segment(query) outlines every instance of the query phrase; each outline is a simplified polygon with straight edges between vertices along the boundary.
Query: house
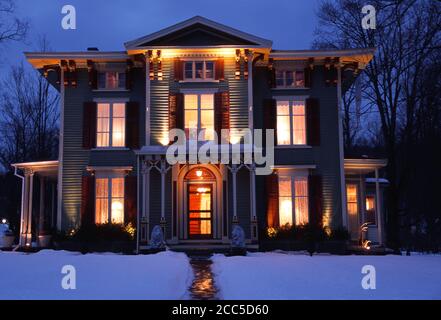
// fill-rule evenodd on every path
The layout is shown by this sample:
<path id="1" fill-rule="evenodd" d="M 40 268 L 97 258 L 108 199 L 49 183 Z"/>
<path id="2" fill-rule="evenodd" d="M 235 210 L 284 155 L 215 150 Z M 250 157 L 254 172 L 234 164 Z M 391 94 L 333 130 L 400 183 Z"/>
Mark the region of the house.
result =
<path id="1" fill-rule="evenodd" d="M 83 52 L 25 52 L 28 62 L 43 73 L 61 95 L 61 115 L 59 159 L 55 161 L 14 164 L 16 173 L 23 181 L 21 245 L 30 245 L 33 236 L 45 235 L 51 226 L 60 231 L 70 232 L 85 224 L 118 223 L 133 223 L 137 231 L 136 241 L 138 249 L 148 248 L 152 228 L 162 226 L 168 246 L 186 248 L 202 245 L 222 248 L 229 245 L 233 225 L 243 227 L 248 248 L 257 248 L 260 234 L 269 228 L 290 224 L 322 224 L 331 228 L 347 227 L 354 240 L 358 239 L 360 225 L 366 221 L 374 222 L 368 231 L 373 242 L 383 244 L 384 238 L 382 189 L 378 171 L 387 164 L 381 159 L 344 159 L 341 117 L 339 111 L 342 95 L 373 57 L 374 49 L 322 50 L 273 50 L 271 41 L 237 30 L 198 16 L 146 36 L 125 43 L 125 52 L 103 52 L 93 47 Z M 196 132 L 203 141 L 208 141 L 223 129 L 230 129 L 227 140 L 215 142 L 233 157 L 229 162 L 202 163 L 193 157 L 191 132 Z M 174 164 L 167 161 L 167 151 L 173 145 L 168 130 L 177 128 L 184 131 L 184 160 Z M 260 149 L 246 141 L 240 133 L 244 129 L 263 129 L 274 134 L 274 141 L 268 140 Z M 258 176 L 255 158 L 247 162 L 241 155 L 247 150 L 260 155 L 274 153 L 269 174 Z M 196 150 L 200 150 L 204 143 L 195 142 Z"/>

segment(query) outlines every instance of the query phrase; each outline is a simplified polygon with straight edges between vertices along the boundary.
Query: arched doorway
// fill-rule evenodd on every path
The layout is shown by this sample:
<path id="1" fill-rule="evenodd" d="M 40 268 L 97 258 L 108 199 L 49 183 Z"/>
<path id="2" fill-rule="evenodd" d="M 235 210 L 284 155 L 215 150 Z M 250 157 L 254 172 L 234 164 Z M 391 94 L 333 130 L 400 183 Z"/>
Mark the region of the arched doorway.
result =
<path id="1" fill-rule="evenodd" d="M 186 211 L 188 239 L 213 239 L 213 221 L 215 205 L 214 203 L 215 197 L 215 185 L 216 179 L 212 172 L 206 168 L 202 167 L 195 167 L 188 172 L 185 176 L 184 179 L 186 183 Z"/>

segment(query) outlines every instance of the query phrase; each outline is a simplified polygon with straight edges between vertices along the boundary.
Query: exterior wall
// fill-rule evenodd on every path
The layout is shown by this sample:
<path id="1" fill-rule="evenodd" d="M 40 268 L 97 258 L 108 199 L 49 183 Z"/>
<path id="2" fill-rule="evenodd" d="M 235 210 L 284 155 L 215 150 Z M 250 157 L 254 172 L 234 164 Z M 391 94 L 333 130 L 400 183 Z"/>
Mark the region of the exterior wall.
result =
<path id="1" fill-rule="evenodd" d="M 275 165 L 316 165 L 314 173 L 322 175 L 323 209 L 324 224 L 336 227 L 342 225 L 342 215 L 340 169 L 339 140 L 338 126 L 339 120 L 337 86 L 326 86 L 324 78 L 324 67 L 315 65 L 312 74 L 312 87 L 308 89 L 272 89 L 268 87 L 269 73 L 266 67 L 256 67 L 253 72 L 254 92 L 254 118 L 255 128 L 264 128 L 263 114 L 263 100 L 279 96 L 307 96 L 319 99 L 320 109 L 320 145 L 303 148 L 289 148 L 283 147 L 275 148 Z M 261 199 L 264 188 L 264 179 L 257 179 L 257 199 Z M 260 220 L 265 220 L 266 215 L 264 206 L 259 204 L 257 209 Z M 277 61 L 274 66 L 277 68 Z"/>
<path id="2" fill-rule="evenodd" d="M 133 150 L 87 150 L 82 147 L 83 125 L 83 106 L 84 102 L 92 101 L 97 98 L 127 98 L 131 101 L 139 102 L 140 106 L 140 132 L 145 132 L 145 108 L 143 108 L 145 97 L 145 79 L 141 68 L 135 68 L 133 86 L 131 91 L 115 91 L 111 92 L 90 90 L 89 81 L 87 69 L 82 68 L 77 70 L 78 78 L 78 86 L 73 88 L 69 86 L 65 88 L 64 109 L 64 129 L 63 160 L 62 203 L 62 230 L 67 230 L 80 226 L 81 202 L 81 180 L 87 166 L 133 166 L 135 175 L 136 171 L 136 159 Z M 145 138 L 144 134 L 140 134 L 140 145 L 144 144 Z"/>

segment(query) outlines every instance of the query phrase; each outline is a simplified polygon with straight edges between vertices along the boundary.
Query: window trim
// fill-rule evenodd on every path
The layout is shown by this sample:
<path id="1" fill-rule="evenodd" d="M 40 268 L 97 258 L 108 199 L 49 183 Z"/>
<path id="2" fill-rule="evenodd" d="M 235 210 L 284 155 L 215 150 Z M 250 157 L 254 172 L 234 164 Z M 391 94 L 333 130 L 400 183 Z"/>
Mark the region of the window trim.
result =
<path id="1" fill-rule="evenodd" d="M 123 195 L 122 199 L 123 209 L 122 224 L 124 225 L 125 222 L 124 219 L 125 197 L 125 175 L 120 173 L 98 173 L 97 171 L 95 182 L 95 194 L 94 198 L 95 204 L 94 220 L 95 224 L 103 224 L 112 223 L 112 199 L 115 199 L 112 196 L 112 179 L 123 179 Z M 103 179 L 107 180 L 107 222 L 97 223 L 97 211 L 96 206 L 97 196 L 96 192 L 97 184 L 97 179 Z M 117 198 L 122 198 L 120 197 L 114 197 Z"/>
<path id="2" fill-rule="evenodd" d="M 98 136 L 98 118 L 99 120 L 98 111 L 98 104 L 109 104 L 109 144 L 106 146 L 97 146 L 91 150 L 128 150 L 126 143 L 126 132 L 127 110 L 127 105 L 128 99 L 122 99 L 108 100 L 96 99 L 93 101 L 97 103 L 96 114 L 96 124 L 97 128 L 95 134 L 97 140 Z M 124 146 L 112 146 L 113 140 L 113 104 L 124 104 Z"/>
<path id="3" fill-rule="evenodd" d="M 288 118 L 289 116 L 290 132 L 290 144 L 279 144 L 277 140 L 275 147 L 278 148 L 312 148 L 307 142 L 308 132 L 307 122 L 306 107 L 306 101 L 307 97 L 303 96 L 289 96 L 285 97 L 279 96 L 273 98 L 276 99 L 276 129 L 277 127 L 277 123 L 279 115 L 278 114 L 278 110 L 277 105 L 279 101 L 288 101 L 289 105 L 289 113 Z M 292 107 L 294 101 L 302 101 L 304 106 L 304 114 L 305 140 L 305 144 L 294 144 L 294 129 L 293 112 Z"/>
<path id="4" fill-rule="evenodd" d="M 184 110 L 183 115 L 184 119 L 184 132 L 185 130 L 185 110 L 186 112 L 185 103 L 185 95 L 197 95 L 197 130 L 198 138 L 201 128 L 201 115 L 202 111 L 201 106 L 201 95 L 212 95 L 213 97 L 213 108 L 211 109 L 203 109 L 206 110 L 212 110 L 213 112 L 213 132 L 215 129 L 215 120 L 216 122 L 215 115 L 215 92 L 217 92 L 218 91 L 208 90 L 204 91 L 204 90 L 184 90 L 180 91 L 184 94 L 184 104 L 183 108 Z M 214 141 L 212 140 L 204 140 L 207 141 Z M 187 137 L 187 141 L 190 140 Z"/>
<path id="5" fill-rule="evenodd" d="M 366 207 L 366 203 L 367 199 L 368 196 L 372 196 L 374 199 L 374 209 L 373 209 L 375 213 L 375 224 L 371 223 L 367 226 L 370 227 L 377 227 L 378 225 L 377 207 L 377 203 L 376 194 L 374 193 L 366 193 L 364 199 L 365 197 L 364 201 L 363 206 L 364 204 L 364 214 L 363 221 L 366 222 L 367 222 L 366 216 L 368 211 Z"/>
<path id="6" fill-rule="evenodd" d="M 216 80 L 216 74 L 215 76 L 216 70 L 216 65 L 217 59 L 213 59 L 201 58 L 202 59 L 194 58 L 189 58 L 187 59 L 182 59 L 183 63 L 182 64 L 183 80 L 178 81 L 181 82 L 219 82 L 219 80 Z M 196 68 L 195 66 L 196 62 L 203 62 L 203 78 L 196 78 Z M 211 78 L 206 78 L 206 62 L 213 62 L 213 77 Z M 185 64 L 189 62 L 192 62 L 192 78 L 187 78 L 185 72 Z"/>
<path id="7" fill-rule="evenodd" d="M 300 196 L 305 198 L 306 198 L 307 204 L 307 211 L 308 209 L 307 216 L 308 218 L 306 223 L 310 223 L 310 214 L 309 201 L 310 197 L 309 192 L 309 181 L 308 177 L 309 177 L 308 171 L 302 170 L 283 170 L 281 173 L 279 168 L 277 175 L 278 186 L 279 188 L 279 182 L 281 177 L 284 178 L 289 177 L 291 186 L 291 210 L 292 226 L 298 226 L 296 223 L 296 211 L 295 213 L 296 203 L 295 205 L 296 200 L 299 196 L 296 196 L 295 181 L 300 178 L 306 179 L 306 196 Z M 279 215 L 279 220 L 278 222 L 280 226 L 282 226 L 280 223 L 280 212 Z M 280 193 L 279 191 L 278 201 L 280 201 Z"/>
<path id="8" fill-rule="evenodd" d="M 300 89 L 309 89 L 309 87 L 305 86 L 305 76 L 304 74 L 303 86 L 299 86 L 295 85 L 296 80 L 296 73 L 300 71 L 305 72 L 299 68 L 290 69 L 288 68 L 284 68 L 277 70 L 277 67 L 275 71 L 276 73 L 275 87 L 273 89 L 279 90 Z M 288 71 L 293 73 L 293 80 L 294 86 L 287 86 L 286 83 L 286 72 Z M 283 81 L 284 85 L 282 86 L 277 85 L 277 73 L 278 71 L 283 73 Z"/>

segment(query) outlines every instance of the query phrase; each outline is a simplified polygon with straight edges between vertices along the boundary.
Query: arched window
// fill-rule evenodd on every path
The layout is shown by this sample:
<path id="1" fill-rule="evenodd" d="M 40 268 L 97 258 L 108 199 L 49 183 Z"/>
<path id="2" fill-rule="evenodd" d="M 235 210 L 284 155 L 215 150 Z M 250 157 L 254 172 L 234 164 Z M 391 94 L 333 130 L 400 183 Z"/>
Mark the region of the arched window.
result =
<path id="1" fill-rule="evenodd" d="M 214 174 L 209 170 L 205 168 L 201 167 L 197 167 L 192 169 L 185 175 L 185 179 L 188 180 L 214 180 L 215 178 Z"/>

